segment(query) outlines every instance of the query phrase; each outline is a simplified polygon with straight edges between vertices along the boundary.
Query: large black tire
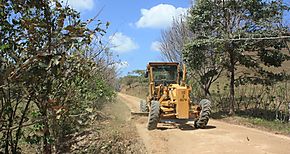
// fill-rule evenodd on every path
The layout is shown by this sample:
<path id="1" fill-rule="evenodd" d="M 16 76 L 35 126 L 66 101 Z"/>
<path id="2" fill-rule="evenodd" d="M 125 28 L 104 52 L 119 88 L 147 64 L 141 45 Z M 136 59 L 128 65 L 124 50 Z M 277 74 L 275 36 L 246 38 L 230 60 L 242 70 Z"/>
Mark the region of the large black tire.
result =
<path id="1" fill-rule="evenodd" d="M 149 113 L 148 122 L 147 128 L 148 130 L 152 130 L 157 128 L 157 125 L 159 121 L 160 115 L 159 116 L 160 112 L 160 103 L 157 101 L 151 101 L 151 109 Z"/>
<path id="2" fill-rule="evenodd" d="M 209 120 L 209 119 L 211 112 L 211 103 L 210 101 L 206 99 L 202 99 L 199 104 L 201 106 L 201 110 L 200 115 L 197 120 L 196 120 L 194 124 L 195 128 L 205 128 Z"/>
<path id="3" fill-rule="evenodd" d="M 149 112 L 148 105 L 147 107 L 146 101 L 142 100 L 140 102 L 140 112 Z"/>

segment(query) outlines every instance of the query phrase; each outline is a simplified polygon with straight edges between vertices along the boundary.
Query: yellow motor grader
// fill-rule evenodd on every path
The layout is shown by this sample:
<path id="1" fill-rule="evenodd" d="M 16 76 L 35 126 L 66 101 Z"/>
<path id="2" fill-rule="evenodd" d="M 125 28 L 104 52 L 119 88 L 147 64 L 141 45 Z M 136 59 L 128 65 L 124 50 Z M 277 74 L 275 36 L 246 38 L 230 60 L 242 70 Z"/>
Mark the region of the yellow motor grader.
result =
<path id="1" fill-rule="evenodd" d="M 140 108 L 141 112 L 149 112 L 148 119 L 148 130 L 152 130 L 157 128 L 157 124 L 163 119 L 175 121 L 194 121 L 194 126 L 197 128 L 204 128 L 207 124 L 209 119 L 210 113 L 210 101 L 205 99 L 201 100 L 199 103 L 195 104 L 192 103 L 190 98 L 191 88 L 190 86 L 186 84 L 186 69 L 184 64 L 181 71 L 179 63 L 169 62 L 150 62 L 147 66 L 145 77 L 149 78 L 149 93 L 146 100 L 142 100 L 140 103 Z"/>

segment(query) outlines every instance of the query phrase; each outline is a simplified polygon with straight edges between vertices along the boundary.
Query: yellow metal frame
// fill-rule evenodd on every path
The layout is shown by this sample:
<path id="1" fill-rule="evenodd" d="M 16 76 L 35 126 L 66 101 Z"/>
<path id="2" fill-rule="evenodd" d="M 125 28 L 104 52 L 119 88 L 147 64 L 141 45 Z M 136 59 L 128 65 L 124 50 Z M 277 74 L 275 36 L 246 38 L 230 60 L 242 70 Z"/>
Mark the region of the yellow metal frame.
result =
<path id="1" fill-rule="evenodd" d="M 190 100 L 191 87 L 187 85 L 186 84 L 186 68 L 184 64 L 183 67 L 183 72 L 182 79 L 180 79 L 180 70 L 179 63 L 163 62 L 150 62 L 147 66 L 147 71 L 149 75 L 149 94 L 147 98 L 147 102 L 149 103 L 149 107 L 150 107 L 150 103 L 152 100 L 159 101 L 160 105 L 161 115 L 161 117 L 173 117 L 179 119 L 189 119 L 194 118 L 198 116 L 200 112 L 200 109 L 198 105 L 194 106 L 191 105 Z M 159 85 L 155 86 L 153 75 L 153 66 L 160 66 L 162 65 L 177 66 L 177 79 L 176 84 L 171 84 L 166 86 L 162 85 Z"/>

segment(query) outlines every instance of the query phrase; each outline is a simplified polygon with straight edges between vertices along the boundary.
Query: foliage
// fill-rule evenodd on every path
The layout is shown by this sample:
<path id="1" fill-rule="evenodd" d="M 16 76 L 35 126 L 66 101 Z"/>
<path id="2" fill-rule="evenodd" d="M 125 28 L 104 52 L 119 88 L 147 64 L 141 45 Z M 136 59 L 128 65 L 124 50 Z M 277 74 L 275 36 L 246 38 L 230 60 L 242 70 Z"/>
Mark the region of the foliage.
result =
<path id="1" fill-rule="evenodd" d="M 198 82 L 200 86 L 204 91 L 204 96 L 210 95 L 210 91 L 209 90 L 212 84 L 213 83 L 218 79 L 221 74 L 223 70 L 223 68 L 222 64 L 224 60 L 223 52 L 219 50 L 218 46 L 218 42 L 214 42 L 206 40 L 200 40 L 196 39 L 184 45 L 184 50 L 185 52 L 183 54 L 184 58 L 183 59 L 185 63 L 188 67 L 190 71 L 189 72 L 190 77 Z"/>
<path id="2" fill-rule="evenodd" d="M 28 1 L 8 0 L 0 2 L 0 42 L 0 99 L 0 126 L 1 150 L 5 153 L 16 153 L 21 152 L 21 146 L 18 144 L 20 140 L 25 140 L 30 144 L 34 145 L 44 153 L 61 152 L 66 144 L 67 135 L 76 131 L 85 126 L 88 115 L 93 113 L 96 109 L 100 108 L 103 103 L 109 101 L 114 96 L 114 92 L 105 77 L 99 72 L 100 66 L 97 62 L 93 60 L 97 55 L 90 53 L 90 45 L 94 40 L 101 43 L 101 38 L 105 33 L 102 22 L 98 21 L 93 29 L 89 29 L 88 24 L 92 21 L 86 22 L 81 21 L 79 13 L 67 6 L 63 6 L 58 0 L 48 1 L 44 0 L 38 1 Z"/>
<path id="3" fill-rule="evenodd" d="M 144 85 L 145 84 L 146 86 L 147 82 L 147 79 L 145 77 L 145 70 L 134 70 L 131 72 L 129 72 L 127 76 L 124 76 L 119 79 L 121 84 L 123 84 L 127 86 L 131 86 L 134 83 L 139 83 Z"/>
<path id="4" fill-rule="evenodd" d="M 239 75 L 239 79 L 242 79 L 248 83 L 250 82 L 259 83 L 270 83 L 273 81 L 280 81 L 285 78 L 281 77 L 281 75 L 270 72 L 265 69 L 270 66 L 279 67 L 285 61 L 289 59 L 288 55 L 281 52 L 281 49 L 286 47 L 285 39 L 279 39 L 280 36 L 284 36 L 289 34 L 289 31 L 286 26 L 282 25 L 282 15 L 284 10 L 289 10 L 289 7 L 288 7 L 279 1 L 269 1 L 255 0 L 247 1 L 235 0 L 225 1 L 217 0 L 213 1 L 209 0 L 203 1 L 196 1 L 191 9 L 188 18 L 188 24 L 191 30 L 197 36 L 184 47 L 184 59 L 189 65 L 193 65 L 191 68 L 198 70 L 201 65 L 208 65 L 213 59 L 209 58 L 205 58 L 209 55 L 218 55 L 215 64 L 220 67 L 224 67 L 228 71 L 230 79 L 230 103 L 231 101 L 230 113 L 234 113 L 234 95 L 235 93 L 234 88 L 242 82 L 237 82 L 235 70 L 236 70 L 238 65 L 242 66 L 254 73 L 246 73 Z M 193 61 L 199 59 L 198 63 Z M 198 54 L 194 54 L 193 52 L 198 52 Z M 211 75 L 215 75 L 215 73 L 210 73 Z M 248 80 L 253 78 L 256 80 Z M 274 37 L 277 39 L 270 39 Z M 262 65 L 264 62 L 265 66 Z"/>
<path id="5" fill-rule="evenodd" d="M 148 80 L 149 79 L 145 78 L 145 70 L 133 70 L 133 71 L 128 73 L 128 75 L 121 77 L 118 79 L 119 87 L 119 91 L 126 94 L 141 98 L 143 99 L 147 97 L 148 87 Z"/>

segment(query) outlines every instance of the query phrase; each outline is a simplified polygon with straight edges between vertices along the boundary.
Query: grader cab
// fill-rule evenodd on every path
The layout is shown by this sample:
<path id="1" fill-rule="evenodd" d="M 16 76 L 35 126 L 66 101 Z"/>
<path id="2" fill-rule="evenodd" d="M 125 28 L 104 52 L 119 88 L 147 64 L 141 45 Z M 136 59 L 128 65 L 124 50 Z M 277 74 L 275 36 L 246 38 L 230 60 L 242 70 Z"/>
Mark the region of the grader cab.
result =
<path id="1" fill-rule="evenodd" d="M 145 76 L 149 78 L 149 93 L 145 102 L 143 99 L 140 103 L 140 108 L 141 112 L 149 112 L 148 121 L 148 130 L 152 130 L 157 128 L 157 124 L 163 119 L 186 121 L 194 121 L 194 126 L 197 128 L 204 128 L 207 124 L 209 119 L 210 111 L 210 101 L 205 99 L 196 104 L 192 104 L 190 99 L 191 87 L 186 84 L 186 69 L 184 64 L 182 70 L 181 69 L 179 63 L 170 62 L 150 62 L 147 66 L 146 74 Z"/>

